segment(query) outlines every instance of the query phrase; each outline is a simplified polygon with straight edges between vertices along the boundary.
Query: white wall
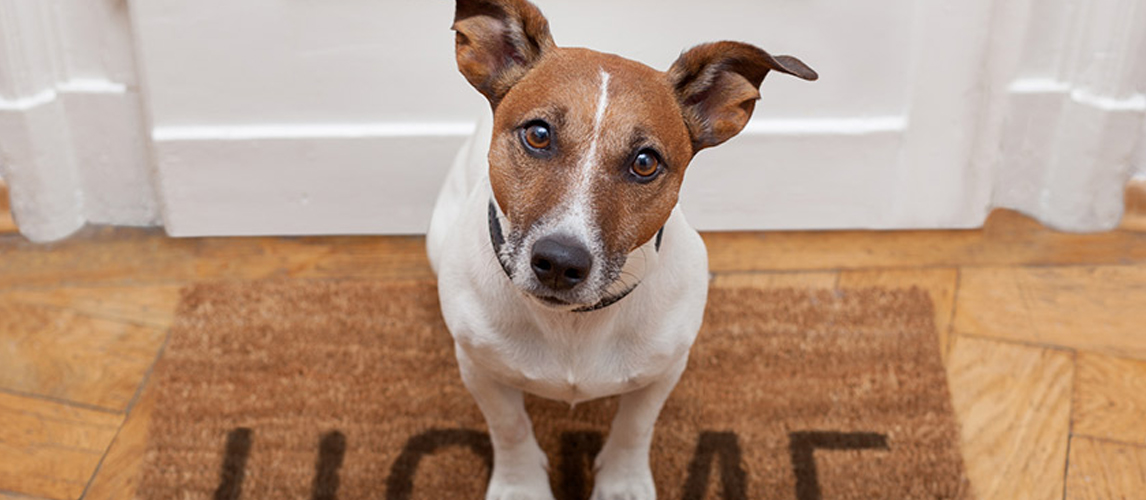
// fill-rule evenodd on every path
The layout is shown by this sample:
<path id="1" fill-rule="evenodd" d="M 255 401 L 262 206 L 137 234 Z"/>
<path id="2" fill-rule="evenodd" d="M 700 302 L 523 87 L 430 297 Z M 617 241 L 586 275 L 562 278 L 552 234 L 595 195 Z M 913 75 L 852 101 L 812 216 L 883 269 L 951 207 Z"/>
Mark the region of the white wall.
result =
<path id="1" fill-rule="evenodd" d="M 439 181 L 454 152 L 488 106 L 457 72 L 453 60 L 452 2 L 415 0 L 307 2 L 272 0 L 0 0 L 0 18 L 48 18 L 60 28 L 33 28 L 32 34 L 57 41 L 50 69 L 37 68 L 36 45 L 26 33 L 0 29 L 0 43 L 20 45 L 25 61 L 7 64 L 29 75 L 52 75 L 28 85 L 0 71 L 0 139 L 0 153 L 22 160 L 5 162 L 22 227 L 48 212 L 58 228 L 32 231 L 39 240 L 59 236 L 84 221 L 147 224 L 160 216 L 171 235 L 248 234 L 411 233 L 424 231 Z M 559 43 L 619 53 L 663 69 L 687 46 L 718 39 L 738 39 L 800 57 L 822 74 L 813 84 L 775 74 L 766 81 L 757 114 L 742 136 L 695 159 L 682 201 L 693 223 L 704 229 L 975 227 L 994 205 L 1025 210 L 1060 228 L 1098 230 L 1116 222 L 1122 183 L 1130 173 L 1136 143 L 1144 141 L 1146 0 L 966 0 L 841 2 L 826 0 L 723 0 L 699 4 L 682 0 L 623 2 L 538 0 Z M 83 95 L 82 105 L 44 104 L 32 98 L 46 89 L 58 96 Z"/>

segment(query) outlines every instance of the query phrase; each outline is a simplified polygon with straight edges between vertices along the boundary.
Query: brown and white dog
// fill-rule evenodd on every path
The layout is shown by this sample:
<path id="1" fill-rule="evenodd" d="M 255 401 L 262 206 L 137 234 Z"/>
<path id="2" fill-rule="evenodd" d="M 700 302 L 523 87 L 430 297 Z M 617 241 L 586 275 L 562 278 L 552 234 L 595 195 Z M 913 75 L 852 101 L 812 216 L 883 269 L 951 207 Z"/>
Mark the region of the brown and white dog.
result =
<path id="1" fill-rule="evenodd" d="M 706 248 L 698 234 L 688 225 L 676 202 L 686 169 L 697 151 L 723 143 L 746 126 L 759 96 L 758 89 L 769 70 L 815 81 L 816 73 L 794 57 L 773 56 L 754 46 L 730 41 L 701 45 L 683 53 L 666 73 L 612 54 L 556 46 L 541 11 L 525 0 L 456 0 L 456 61 L 463 76 L 490 101 L 493 115 L 460 152 L 438 198 L 428 236 L 428 253 L 438 278 L 442 312 L 455 343 L 462 378 L 486 418 L 494 450 L 494 465 L 486 499 L 552 499 L 545 455 L 536 442 L 523 402 L 523 391 L 571 403 L 620 394 L 619 407 L 608 438 L 596 460 L 594 500 L 653 499 L 656 495 L 648 458 L 655 420 L 682 372 L 702 320 L 708 281 Z"/>

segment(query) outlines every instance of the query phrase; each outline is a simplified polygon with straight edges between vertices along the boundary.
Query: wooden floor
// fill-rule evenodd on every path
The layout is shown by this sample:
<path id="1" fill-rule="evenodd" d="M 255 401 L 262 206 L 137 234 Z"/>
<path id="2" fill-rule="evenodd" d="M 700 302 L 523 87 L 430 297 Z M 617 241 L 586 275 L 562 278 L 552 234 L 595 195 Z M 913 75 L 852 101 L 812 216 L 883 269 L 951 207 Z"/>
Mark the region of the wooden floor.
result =
<path id="1" fill-rule="evenodd" d="M 1146 499 L 1146 231 L 1146 190 L 1137 189 L 1128 203 L 1133 209 L 1120 230 L 1090 236 L 1055 233 L 1013 212 L 997 211 L 982 231 L 730 233 L 706 235 L 715 286 L 800 287 L 918 286 L 932 295 L 954 402 L 962 428 L 962 445 L 969 473 L 979 499 Z M 404 280 L 430 278 L 420 237 L 167 239 L 161 230 L 89 228 L 66 242 L 45 246 L 31 245 L 15 234 L 0 234 L 0 499 L 131 499 L 152 405 L 146 381 L 169 329 L 180 287 L 194 282 L 267 278 Z M 0 229 L 7 219 L 0 204 Z"/>

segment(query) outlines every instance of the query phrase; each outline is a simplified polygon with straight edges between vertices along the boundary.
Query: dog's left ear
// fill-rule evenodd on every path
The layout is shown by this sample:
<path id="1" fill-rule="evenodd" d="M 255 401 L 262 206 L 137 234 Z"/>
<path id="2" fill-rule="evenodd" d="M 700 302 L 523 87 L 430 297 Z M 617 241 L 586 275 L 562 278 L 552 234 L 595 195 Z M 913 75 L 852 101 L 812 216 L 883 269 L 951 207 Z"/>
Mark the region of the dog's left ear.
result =
<path id="1" fill-rule="evenodd" d="M 457 0 L 453 28 L 456 32 L 456 57 L 459 70 L 472 85 L 489 100 L 494 108 L 505 95 L 541 58 L 543 54 L 555 46 L 546 19 L 536 6 L 525 0 Z"/>
<path id="2" fill-rule="evenodd" d="M 725 41 L 701 45 L 684 52 L 668 71 L 668 76 L 680 103 L 686 124 L 692 137 L 694 152 L 723 143 L 741 131 L 749 120 L 760 95 L 758 90 L 767 73 L 773 70 L 811 81 L 818 79 L 817 73 L 795 57 L 787 56 L 773 56 L 763 50 L 749 44 Z"/>

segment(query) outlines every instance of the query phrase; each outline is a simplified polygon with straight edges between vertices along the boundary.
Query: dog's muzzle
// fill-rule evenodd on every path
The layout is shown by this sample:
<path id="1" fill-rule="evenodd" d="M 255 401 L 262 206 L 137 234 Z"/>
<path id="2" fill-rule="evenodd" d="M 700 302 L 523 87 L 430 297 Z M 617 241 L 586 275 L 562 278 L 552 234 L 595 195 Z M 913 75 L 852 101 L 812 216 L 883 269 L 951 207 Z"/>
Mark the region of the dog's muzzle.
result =
<path id="1" fill-rule="evenodd" d="M 548 288 L 557 291 L 571 290 L 587 278 L 593 264 L 592 255 L 578 242 L 560 235 L 544 237 L 535 242 L 531 251 L 531 268 L 540 283 Z M 513 274 L 507 258 L 502 251 L 506 242 L 495 202 L 491 199 L 489 203 L 488 219 L 491 247 L 506 276 L 512 281 Z M 617 293 L 605 297 L 594 304 L 573 309 L 573 312 L 587 312 L 602 309 L 619 301 L 628 295 L 639 286 L 638 282 Z M 655 235 L 654 249 L 659 252 L 663 236 L 663 226 Z"/>

